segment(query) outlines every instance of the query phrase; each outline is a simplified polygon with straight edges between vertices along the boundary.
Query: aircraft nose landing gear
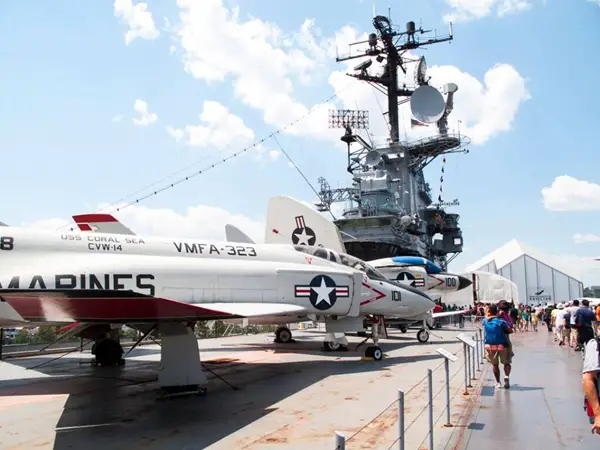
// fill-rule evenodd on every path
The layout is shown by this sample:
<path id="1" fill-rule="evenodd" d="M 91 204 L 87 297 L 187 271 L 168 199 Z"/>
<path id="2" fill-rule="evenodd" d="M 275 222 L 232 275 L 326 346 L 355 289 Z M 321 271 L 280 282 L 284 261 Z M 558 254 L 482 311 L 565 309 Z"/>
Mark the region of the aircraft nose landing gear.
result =
<path id="1" fill-rule="evenodd" d="M 422 329 L 418 331 L 417 335 L 417 339 L 420 343 L 424 343 L 428 342 L 429 338 L 429 333 L 427 330 L 423 329 Z"/>
<path id="2" fill-rule="evenodd" d="M 379 361 L 383 359 L 383 352 L 378 345 L 378 341 L 380 332 L 380 326 L 384 327 L 383 328 L 383 333 L 386 337 L 386 331 L 385 324 L 381 317 L 372 323 L 372 331 L 371 336 L 366 339 L 357 346 L 357 349 L 369 339 L 373 340 L 374 345 L 368 346 L 365 350 L 365 358 L 372 359 L 376 361 Z"/>
<path id="3" fill-rule="evenodd" d="M 418 342 L 423 343 L 429 342 L 428 341 L 430 336 L 428 331 L 427 330 L 427 325 L 428 325 L 426 321 L 423 321 L 423 328 L 421 328 L 418 332 L 416 337 L 417 337 Z"/>

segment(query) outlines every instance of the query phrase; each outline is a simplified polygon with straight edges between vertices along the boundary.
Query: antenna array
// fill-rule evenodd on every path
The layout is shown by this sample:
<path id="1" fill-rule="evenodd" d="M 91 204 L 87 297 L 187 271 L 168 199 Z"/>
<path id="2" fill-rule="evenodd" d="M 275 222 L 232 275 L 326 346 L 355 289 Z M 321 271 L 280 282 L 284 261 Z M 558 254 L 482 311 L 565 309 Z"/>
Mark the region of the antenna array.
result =
<path id="1" fill-rule="evenodd" d="M 329 128 L 339 128 L 362 129 L 368 129 L 369 125 L 369 112 L 366 110 L 352 110 L 345 109 L 341 110 L 329 110 Z"/>

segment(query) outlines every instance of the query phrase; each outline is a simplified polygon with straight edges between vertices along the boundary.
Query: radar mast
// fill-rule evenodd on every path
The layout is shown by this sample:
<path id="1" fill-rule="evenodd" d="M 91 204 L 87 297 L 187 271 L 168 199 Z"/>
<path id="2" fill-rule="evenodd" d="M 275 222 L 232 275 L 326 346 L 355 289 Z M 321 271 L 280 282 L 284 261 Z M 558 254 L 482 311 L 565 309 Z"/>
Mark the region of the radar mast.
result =
<path id="1" fill-rule="evenodd" d="M 437 204 L 433 203 L 430 186 L 425 181 L 423 169 L 438 156 L 456 152 L 468 153 L 463 147 L 470 141 L 464 135 L 449 133 L 447 119 L 453 108 L 453 97 L 459 86 L 451 82 L 444 86 L 445 97 L 434 87 L 430 86 L 425 57 L 415 60 L 406 53 L 424 46 L 453 40 L 452 25 L 447 35 L 437 36 L 430 30 L 417 29 L 413 21 L 408 22 L 404 31 L 397 31 L 388 17 L 377 15 L 373 20 L 374 33 L 369 34 L 368 40 L 350 44 L 348 55 L 336 58 L 337 63 L 359 58 L 363 59 L 348 76 L 370 84 L 387 97 L 389 135 L 386 145 L 377 147 L 356 133 L 369 127 L 369 111 L 351 110 L 333 110 L 329 112 L 329 126 L 346 130 L 341 140 L 347 144 L 347 170 L 352 176 L 352 187 L 332 189 L 324 178 L 319 178 L 320 188 L 318 210 L 330 211 L 333 202 L 346 202 L 351 204 L 335 222 L 341 230 L 348 253 L 367 261 L 393 256 L 412 255 L 426 257 L 446 268 L 448 262 L 462 251 L 462 232 L 458 225 L 459 215 L 445 212 L 444 205 L 456 206 L 458 202 L 445 203 L 439 195 Z M 410 142 L 400 142 L 399 106 L 410 101 L 411 122 L 420 125 L 435 124 L 437 135 Z M 399 70 L 407 75 L 407 65 L 417 63 L 414 78 L 414 86 L 399 85 Z M 377 75 L 369 71 L 375 62 L 382 66 Z"/>

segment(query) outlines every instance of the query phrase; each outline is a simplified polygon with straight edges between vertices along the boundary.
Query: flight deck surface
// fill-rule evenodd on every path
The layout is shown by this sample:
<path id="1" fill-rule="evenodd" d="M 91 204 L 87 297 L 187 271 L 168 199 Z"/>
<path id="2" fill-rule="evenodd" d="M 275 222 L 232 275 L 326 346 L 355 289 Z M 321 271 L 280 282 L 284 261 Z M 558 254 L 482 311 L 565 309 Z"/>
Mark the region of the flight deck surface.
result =
<path id="1" fill-rule="evenodd" d="M 320 348 L 324 333 L 314 330 L 294 331 L 295 344 L 273 344 L 273 334 L 266 334 L 199 340 L 203 364 L 226 382 L 208 372 L 209 380 L 207 395 L 159 400 L 157 377 L 160 348 L 154 344 L 133 350 L 124 368 L 95 369 L 89 365 L 90 354 L 48 355 L 0 361 L 0 440 L 3 450 L 36 449 L 185 449 L 334 449 L 334 431 L 343 432 L 347 439 L 346 449 L 388 449 L 398 437 L 396 400 L 398 388 L 405 390 L 405 416 L 407 449 L 426 448 L 428 428 L 426 377 L 428 368 L 433 369 L 433 393 L 442 392 L 434 400 L 435 433 L 436 445 L 448 442 L 452 428 L 443 428 L 445 399 L 443 359 L 435 350 L 443 348 L 458 355 L 460 359 L 451 365 L 452 420 L 457 421 L 473 397 L 463 396 L 462 345 L 455 339 L 461 329 L 434 330 L 428 344 L 418 344 L 414 329 L 405 334 L 395 329 L 379 344 L 388 357 L 382 361 L 362 361 L 364 346 L 356 353 L 353 348 L 362 338 L 349 336 L 351 351 L 325 353 Z"/>

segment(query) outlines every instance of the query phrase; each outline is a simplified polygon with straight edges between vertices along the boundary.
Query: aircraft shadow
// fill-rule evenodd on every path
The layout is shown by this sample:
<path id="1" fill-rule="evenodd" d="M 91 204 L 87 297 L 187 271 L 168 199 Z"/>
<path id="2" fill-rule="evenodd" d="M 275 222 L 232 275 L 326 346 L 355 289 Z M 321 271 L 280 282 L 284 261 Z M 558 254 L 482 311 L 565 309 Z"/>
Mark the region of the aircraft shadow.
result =
<path id="1" fill-rule="evenodd" d="M 84 447 L 88 450 L 99 449 L 161 448 L 202 449 L 243 428 L 277 409 L 274 405 L 286 398 L 330 376 L 390 370 L 390 366 L 417 361 L 440 360 L 441 355 L 426 355 L 390 357 L 378 362 L 331 358 L 315 361 L 275 361 L 271 363 L 235 362 L 206 367 L 236 387 L 232 394 L 232 387 L 208 371 L 209 383 L 207 396 L 182 398 L 161 401 L 157 399 L 157 378 L 158 362 L 143 362 L 141 373 L 135 364 L 128 364 L 123 368 L 103 368 L 94 370 L 95 375 L 85 367 L 83 375 L 73 370 L 65 377 L 36 378 L 24 381 L 18 386 L 11 382 L 0 382 L 0 397 L 20 395 L 69 394 L 56 428 L 54 450 L 63 450 Z M 80 358 L 66 356 L 55 363 L 78 366 Z M 48 365 L 35 369 L 57 373 Z M 67 366 L 60 370 L 69 373 Z M 92 375 L 95 380 L 92 384 L 89 379 Z M 390 348 L 386 344 L 384 351 Z"/>

